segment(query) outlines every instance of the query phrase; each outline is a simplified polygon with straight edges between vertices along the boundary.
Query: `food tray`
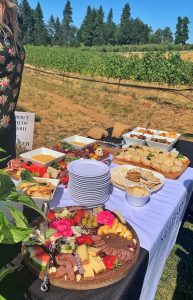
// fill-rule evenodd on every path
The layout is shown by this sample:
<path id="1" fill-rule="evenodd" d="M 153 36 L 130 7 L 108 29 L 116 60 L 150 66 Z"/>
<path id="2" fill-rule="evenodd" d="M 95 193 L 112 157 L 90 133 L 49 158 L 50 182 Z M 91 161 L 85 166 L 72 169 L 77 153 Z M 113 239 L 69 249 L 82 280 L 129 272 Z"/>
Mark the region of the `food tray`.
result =
<path id="1" fill-rule="evenodd" d="M 121 280 L 130 273 L 136 263 L 138 259 L 140 248 L 139 240 L 137 235 L 134 229 L 127 222 L 126 226 L 132 233 L 134 238 L 137 242 L 137 247 L 134 258 L 131 262 L 127 262 L 120 266 L 117 271 L 112 271 L 112 270 L 101 273 L 96 276 L 95 280 L 85 280 L 81 279 L 80 282 L 75 282 L 68 280 L 60 279 L 56 279 L 50 274 L 50 283 L 55 286 L 66 289 L 79 290 L 89 290 L 96 289 L 108 286 L 117 282 Z M 107 235 L 102 235 L 108 245 L 118 249 L 121 247 L 123 249 L 128 249 L 127 246 L 128 242 L 126 239 L 122 238 L 118 235 L 109 234 Z M 43 280 L 45 274 L 44 272 L 40 272 L 30 260 L 28 254 L 26 254 L 26 247 L 22 246 L 21 250 L 24 262 L 28 269 L 35 275 L 40 279 Z"/>
<path id="2" fill-rule="evenodd" d="M 114 163 L 122 165 L 128 164 L 139 167 L 147 169 L 152 171 L 156 171 L 153 168 L 147 167 L 141 164 L 137 164 L 132 162 L 128 160 L 124 160 L 118 159 L 114 157 L 113 160 Z M 171 179 L 176 179 L 186 170 L 190 163 L 190 161 L 188 161 L 187 164 L 184 164 L 184 167 L 182 171 L 177 173 L 178 172 L 174 173 L 167 173 L 167 174 L 160 171 L 159 173 L 163 174 L 166 178 Z"/>

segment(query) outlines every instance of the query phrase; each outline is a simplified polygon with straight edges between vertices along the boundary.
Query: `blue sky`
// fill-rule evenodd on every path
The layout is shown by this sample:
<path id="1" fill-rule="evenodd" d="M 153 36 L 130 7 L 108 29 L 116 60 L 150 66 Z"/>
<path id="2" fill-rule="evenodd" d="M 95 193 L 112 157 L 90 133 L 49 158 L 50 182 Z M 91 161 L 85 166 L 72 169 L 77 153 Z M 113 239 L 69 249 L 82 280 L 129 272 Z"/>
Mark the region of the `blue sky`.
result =
<path id="1" fill-rule="evenodd" d="M 106 16 L 112 6 L 114 13 L 114 21 L 119 24 L 120 16 L 124 5 L 127 1 L 130 4 L 132 17 L 139 17 L 146 23 L 154 29 L 167 27 L 168 26 L 175 32 L 176 21 L 178 16 L 188 16 L 190 23 L 189 27 L 190 31 L 189 36 L 189 42 L 193 43 L 193 0 L 183 0 L 185 1 L 177 0 L 129 0 L 131 1 L 123 0 L 71 0 L 71 4 L 73 9 L 73 18 L 75 26 L 80 26 L 86 12 L 87 6 L 90 5 L 97 8 L 102 5 L 105 11 Z M 51 14 L 62 19 L 62 12 L 66 2 L 65 0 L 39 0 L 42 7 L 44 13 L 45 21 L 47 21 Z M 38 0 L 28 0 L 33 9 L 37 4 Z"/>

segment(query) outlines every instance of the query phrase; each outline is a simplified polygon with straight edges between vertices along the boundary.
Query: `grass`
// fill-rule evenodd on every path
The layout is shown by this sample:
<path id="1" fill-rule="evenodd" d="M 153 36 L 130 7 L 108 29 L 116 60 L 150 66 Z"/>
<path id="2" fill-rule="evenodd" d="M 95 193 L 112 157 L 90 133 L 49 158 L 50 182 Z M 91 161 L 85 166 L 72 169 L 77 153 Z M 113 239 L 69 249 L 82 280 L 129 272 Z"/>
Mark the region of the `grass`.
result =
<path id="1" fill-rule="evenodd" d="M 169 257 L 166 264 L 156 295 L 155 300 L 192 300 L 193 298 L 193 217 L 189 217 L 180 231 L 176 244 Z"/>

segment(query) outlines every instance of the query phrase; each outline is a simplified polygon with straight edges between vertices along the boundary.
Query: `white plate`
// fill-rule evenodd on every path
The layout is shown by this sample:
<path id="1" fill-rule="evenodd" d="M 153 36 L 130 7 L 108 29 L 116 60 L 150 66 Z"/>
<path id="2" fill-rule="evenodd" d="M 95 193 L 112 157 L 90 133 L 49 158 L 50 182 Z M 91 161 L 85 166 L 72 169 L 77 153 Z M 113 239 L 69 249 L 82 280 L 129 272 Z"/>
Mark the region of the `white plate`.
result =
<path id="1" fill-rule="evenodd" d="M 109 171 L 109 167 L 105 164 L 95 160 L 86 159 L 82 160 L 77 160 L 72 162 L 68 164 L 67 168 L 69 172 L 78 176 L 89 177 L 98 177 L 106 175 Z"/>
<path id="2" fill-rule="evenodd" d="M 164 175 L 161 174 L 155 171 L 153 171 L 143 168 L 135 166 L 129 165 L 123 165 L 116 167 L 112 169 L 111 170 L 111 177 L 113 173 L 116 172 L 117 169 L 124 168 L 125 170 L 125 168 L 129 170 L 136 169 L 142 170 L 144 171 L 148 171 L 152 172 L 154 176 L 160 179 L 161 183 L 153 188 L 149 190 L 152 192 L 154 192 L 162 188 L 165 183 L 165 179 Z M 117 184 L 113 182 L 113 180 L 112 179 L 112 184 L 122 190 L 125 190 L 125 188 L 120 186 Z M 132 182 L 132 184 L 128 179 L 128 185 L 138 184 L 135 182 Z M 127 179 L 123 177 L 125 181 L 126 179 L 127 181 Z M 140 183 L 139 184 L 143 184 L 141 183 Z"/>
<path id="3" fill-rule="evenodd" d="M 55 162 L 59 162 L 62 161 L 65 156 L 66 155 L 62 153 L 54 150 L 42 147 L 22 154 L 20 156 L 25 162 L 30 161 L 35 164 L 40 165 L 38 166 L 43 166 L 47 167 L 51 165 L 51 164 Z M 39 154 L 50 155 L 54 157 L 55 158 L 47 163 L 42 163 L 38 161 L 33 159 L 32 157 L 34 157 L 36 155 L 41 155 Z"/>
<path id="4" fill-rule="evenodd" d="M 96 140 L 89 138 L 84 137 L 77 135 L 73 135 L 75 136 L 71 136 L 67 138 L 61 140 L 61 142 L 70 144 L 76 148 L 77 149 L 84 149 L 93 144 L 96 143 Z M 73 142 L 77 142 L 86 144 L 84 146 L 80 146 L 75 144 L 73 144 Z"/>

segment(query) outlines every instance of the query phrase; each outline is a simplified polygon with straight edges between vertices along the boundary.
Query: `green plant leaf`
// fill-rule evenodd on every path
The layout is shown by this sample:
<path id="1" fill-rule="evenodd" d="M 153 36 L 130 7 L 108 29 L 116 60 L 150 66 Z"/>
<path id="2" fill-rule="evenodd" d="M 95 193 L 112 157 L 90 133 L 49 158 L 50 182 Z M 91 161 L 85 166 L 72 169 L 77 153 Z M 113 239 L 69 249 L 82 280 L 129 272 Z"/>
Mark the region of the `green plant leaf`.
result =
<path id="1" fill-rule="evenodd" d="M 16 189 L 14 184 L 7 173 L 2 170 L 0 170 L 0 200 L 3 201 L 12 201 L 19 202 L 30 208 L 31 208 L 35 210 L 39 213 L 45 218 L 45 216 L 43 212 L 38 208 L 32 199 L 27 196 L 23 194 L 18 193 Z"/>
<path id="2" fill-rule="evenodd" d="M 0 300 L 6 300 L 1 294 L 0 296 Z"/>
<path id="3" fill-rule="evenodd" d="M 28 238 L 33 230 L 32 228 L 21 228 L 12 224 L 8 222 L 3 213 L 3 212 L 0 211 L 0 221 L 1 227 L 0 236 L 0 240 L 2 244 L 13 244 L 18 243 Z"/>
<path id="4" fill-rule="evenodd" d="M 28 228 L 29 226 L 28 222 L 24 215 L 18 210 L 12 206 L 11 205 L 7 205 L 8 208 L 11 214 L 15 221 L 15 223 L 18 227 L 23 228 Z"/>
<path id="5" fill-rule="evenodd" d="M 13 267 L 9 267 L 5 269 L 0 272 L 0 282 L 9 274 L 13 273 L 14 272 L 18 269 L 20 269 L 24 267 L 22 266 L 17 266 Z M 1 298 L 2 296 L 0 295 L 0 300 L 2 299 L 6 299 L 5 298 Z"/>
<path id="6" fill-rule="evenodd" d="M 2 152 L 6 153 L 6 151 L 2 148 L 0 146 L 0 152 Z"/>

